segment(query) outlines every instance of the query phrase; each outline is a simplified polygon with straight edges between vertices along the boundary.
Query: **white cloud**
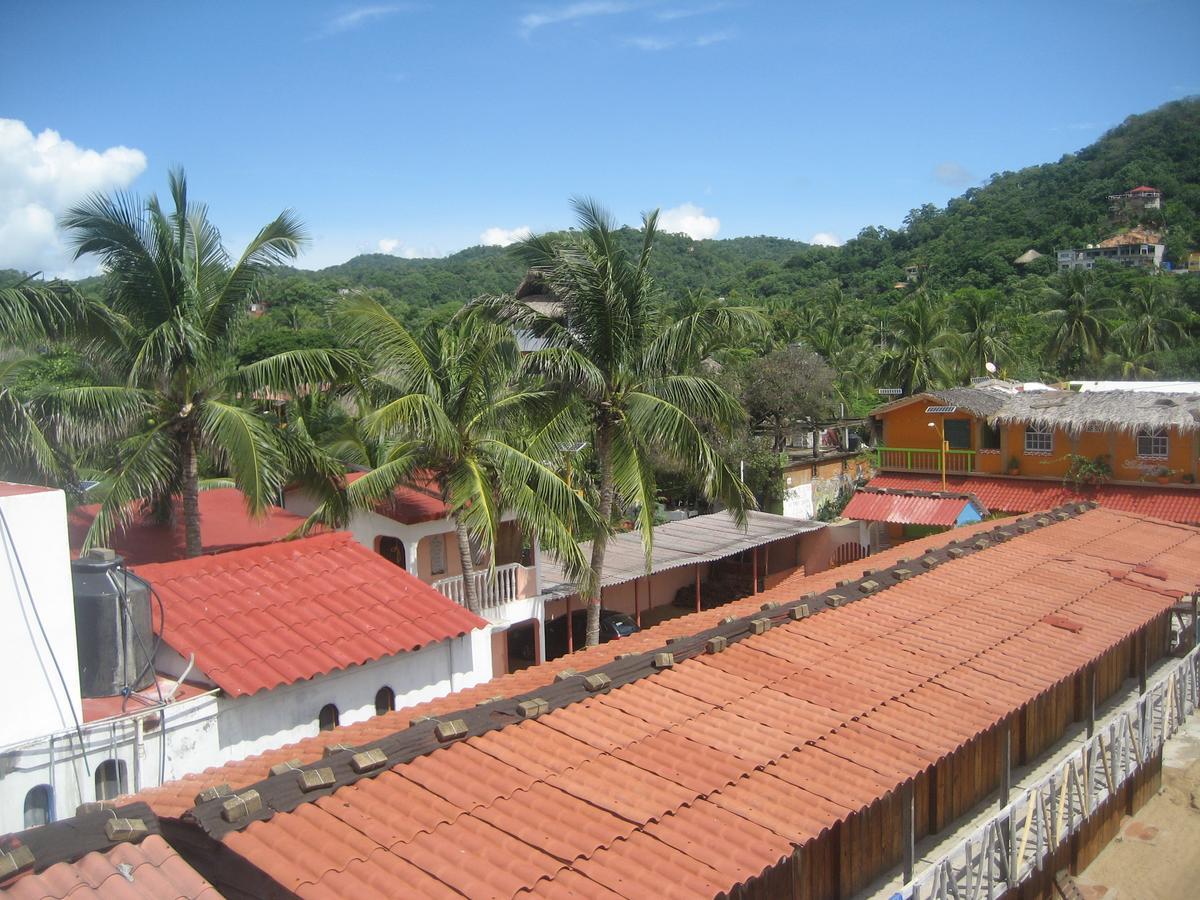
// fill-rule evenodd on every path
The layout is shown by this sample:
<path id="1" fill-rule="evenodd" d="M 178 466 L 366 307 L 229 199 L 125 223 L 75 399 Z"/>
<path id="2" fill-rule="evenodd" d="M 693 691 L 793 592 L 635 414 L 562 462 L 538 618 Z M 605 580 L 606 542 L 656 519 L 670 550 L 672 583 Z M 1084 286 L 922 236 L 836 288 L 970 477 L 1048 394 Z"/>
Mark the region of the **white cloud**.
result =
<path id="1" fill-rule="evenodd" d="M 685 203 L 679 206 L 660 212 L 658 222 L 660 230 L 670 233 L 683 233 L 695 240 L 711 239 L 716 237 L 720 228 L 720 221 L 718 217 L 705 215 L 704 209 L 692 203 Z"/>
<path id="2" fill-rule="evenodd" d="M 96 268 L 94 260 L 71 261 L 72 252 L 57 227 L 57 217 L 92 193 L 127 188 L 146 167 L 146 157 L 140 150 L 119 146 L 100 151 L 81 148 L 49 128 L 35 136 L 22 121 L 0 118 L 0 267 L 44 272 L 49 276 L 91 274 Z"/>
<path id="3" fill-rule="evenodd" d="M 660 51 L 670 49 L 677 45 L 677 41 L 673 39 L 648 37 L 635 37 L 626 39 L 625 43 L 629 46 L 646 51 Z"/>
<path id="4" fill-rule="evenodd" d="M 966 187 L 975 181 L 975 177 L 960 163 L 952 161 L 945 161 L 934 167 L 933 176 L 939 182 L 950 187 Z"/>
<path id="5" fill-rule="evenodd" d="M 485 230 L 479 237 L 480 243 L 485 246 L 498 246 L 505 247 L 530 237 L 532 232 L 529 226 L 524 225 L 509 229 L 498 227 L 491 227 Z"/>
<path id="6" fill-rule="evenodd" d="M 845 242 L 835 234 L 827 232 L 817 232 L 809 239 L 808 243 L 818 246 L 835 247 L 840 246 Z"/>
<path id="7" fill-rule="evenodd" d="M 661 21 L 674 21 L 713 13 L 723 9 L 728 5 L 722 2 L 699 6 L 665 9 L 655 13 L 654 17 Z"/>
<path id="8" fill-rule="evenodd" d="M 408 5 L 377 5 L 358 7 L 331 19 L 327 24 L 324 33 L 330 35 L 349 31 L 375 20 L 408 10 Z"/>
<path id="9" fill-rule="evenodd" d="M 732 33 L 723 31 L 702 35 L 694 38 L 654 37 L 643 36 L 627 38 L 624 43 L 637 49 L 648 51 L 661 51 L 668 50 L 678 47 L 703 48 L 729 40 L 733 37 Z"/>
<path id="10" fill-rule="evenodd" d="M 702 48 L 727 41 L 732 39 L 733 33 L 726 31 L 720 31 L 699 36 L 692 41 L 691 45 L 698 48 Z"/>
<path id="11" fill-rule="evenodd" d="M 574 22 L 587 18 L 622 13 L 630 8 L 629 3 L 606 0 L 585 0 L 554 9 L 549 9 L 539 12 L 526 14 L 520 18 L 521 31 L 527 36 L 537 29 L 546 26 Z"/>
<path id="12" fill-rule="evenodd" d="M 427 252 L 415 247 L 405 245 L 400 239 L 386 238 L 378 241 L 377 245 L 379 252 L 408 259 L 412 259 L 438 256 L 439 254 L 434 251 Z"/>

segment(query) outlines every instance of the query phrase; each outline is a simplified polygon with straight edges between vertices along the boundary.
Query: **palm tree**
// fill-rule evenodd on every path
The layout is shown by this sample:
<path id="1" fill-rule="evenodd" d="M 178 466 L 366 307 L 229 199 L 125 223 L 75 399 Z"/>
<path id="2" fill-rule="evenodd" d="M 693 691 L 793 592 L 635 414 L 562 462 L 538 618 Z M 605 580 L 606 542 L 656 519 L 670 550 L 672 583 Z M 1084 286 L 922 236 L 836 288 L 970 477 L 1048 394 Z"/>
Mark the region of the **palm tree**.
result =
<path id="1" fill-rule="evenodd" d="M 953 380 L 954 365 L 958 355 L 957 336 L 948 329 L 948 316 L 945 305 L 941 298 L 919 289 L 892 320 L 890 335 L 891 347 L 882 354 L 879 376 L 891 386 L 898 386 L 908 395 L 936 387 L 945 386 Z"/>
<path id="2" fill-rule="evenodd" d="M 1130 353 L 1140 356 L 1171 349 L 1186 337 L 1191 318 L 1188 310 L 1165 288 L 1161 276 L 1150 276 L 1135 288 L 1131 296 L 1119 305 L 1119 314 L 1122 324 L 1115 329 L 1115 334 L 1127 344 Z"/>
<path id="3" fill-rule="evenodd" d="M 580 227 L 562 240 L 536 235 L 517 245 L 516 252 L 541 274 L 563 305 L 566 321 L 550 320 L 511 298 L 489 298 L 475 303 L 546 340 L 547 347 L 526 355 L 526 368 L 576 400 L 584 431 L 590 436 L 598 472 L 597 488 L 599 523 L 592 536 L 591 583 L 580 592 L 588 607 L 586 645 L 598 643 L 599 587 L 614 508 L 635 507 L 649 564 L 657 494 L 654 459 L 670 462 L 698 481 L 704 495 L 724 502 L 741 522 L 753 499 L 750 492 L 721 458 L 700 422 L 726 434 L 745 417 L 737 401 L 713 381 L 687 372 L 701 346 L 713 350 L 723 335 L 755 324 L 753 318 L 728 306 L 715 315 L 702 310 L 665 322 L 649 266 L 657 232 L 657 211 L 644 216 L 641 249 L 632 254 L 622 247 L 616 225 L 605 210 L 589 199 L 573 200 Z"/>
<path id="4" fill-rule="evenodd" d="M 145 203 L 132 194 L 96 195 L 67 211 L 61 223 L 69 232 L 78 258 L 95 253 L 104 268 L 106 301 L 116 326 L 93 359 L 110 384 L 76 389 L 63 400 L 64 415 L 116 443 L 116 459 L 102 486 L 103 501 L 87 538 L 88 545 L 105 540 L 114 527 L 129 521 L 140 502 L 165 519 L 181 497 L 188 557 L 202 553 L 199 506 L 202 458 L 224 471 L 245 496 L 250 514 L 262 514 L 284 484 L 289 452 L 278 432 L 278 424 L 252 407 L 255 395 L 333 380 L 353 359 L 343 351 L 292 351 L 239 368 L 231 344 L 259 276 L 267 267 L 294 258 L 304 238 L 302 226 L 289 210 L 265 225 L 235 260 L 228 256 L 204 205 L 189 202 L 185 174 L 177 169 L 168 177 L 173 210 L 167 213 L 153 194 Z"/>
<path id="5" fill-rule="evenodd" d="M 518 380 L 520 361 L 512 332 L 494 323 L 465 315 L 446 328 L 431 327 L 415 336 L 376 300 L 363 294 L 340 300 L 333 314 L 347 340 L 360 349 L 370 366 L 361 383 L 361 396 L 375 407 L 362 418 L 359 429 L 337 434 L 332 448 L 345 458 L 373 462 L 375 467 L 346 487 L 348 509 L 371 509 L 386 501 L 400 485 L 435 496 L 445 504 L 454 522 L 468 608 L 477 613 L 482 609 L 473 576 L 478 565 L 476 548 L 487 548 L 492 559 L 503 513 L 511 510 L 522 529 L 564 560 L 568 570 L 586 582 L 586 563 L 574 535 L 575 527 L 592 523 L 595 515 L 546 463 L 528 451 L 539 436 L 554 437 L 558 393 Z M 326 502 L 314 515 L 314 521 L 337 521 L 337 509 Z"/>
<path id="6" fill-rule="evenodd" d="M 1049 344 L 1051 352 L 1058 361 L 1068 360 L 1070 364 L 1098 361 L 1103 354 L 1108 336 L 1110 307 L 1101 299 L 1096 296 L 1094 280 L 1090 272 L 1071 270 L 1061 274 L 1056 287 L 1046 289 L 1050 307 L 1041 314 L 1054 325 Z"/>
<path id="7" fill-rule="evenodd" d="M 972 291 L 958 301 L 956 309 L 960 316 L 963 340 L 963 361 L 968 369 L 967 376 L 984 376 L 988 361 L 1002 367 L 1011 359 L 1012 350 L 1006 339 L 1007 330 L 996 315 L 996 305 L 994 299 L 985 292 Z"/>

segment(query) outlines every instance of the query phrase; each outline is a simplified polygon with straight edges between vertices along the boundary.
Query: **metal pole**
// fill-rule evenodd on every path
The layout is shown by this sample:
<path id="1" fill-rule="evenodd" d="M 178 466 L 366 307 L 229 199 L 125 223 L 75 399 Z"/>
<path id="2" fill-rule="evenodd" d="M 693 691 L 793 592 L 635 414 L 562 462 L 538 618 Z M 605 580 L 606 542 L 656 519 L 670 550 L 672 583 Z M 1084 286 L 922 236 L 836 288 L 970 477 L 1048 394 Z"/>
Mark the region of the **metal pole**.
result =
<path id="1" fill-rule="evenodd" d="M 634 580 L 635 621 L 640 628 L 640 615 L 639 592 L 639 587 L 640 579 L 636 578 Z"/>
<path id="2" fill-rule="evenodd" d="M 754 547 L 751 551 L 752 555 L 752 585 L 751 596 L 756 595 L 758 591 L 758 548 Z"/>
<path id="3" fill-rule="evenodd" d="M 698 562 L 695 566 L 695 610 L 697 613 L 701 611 L 701 588 L 700 565 Z"/>
<path id="4" fill-rule="evenodd" d="M 571 603 L 571 595 L 566 596 L 566 613 L 567 653 L 573 652 L 573 627 Z"/>
<path id="5" fill-rule="evenodd" d="M 941 458 L 942 490 L 947 491 L 947 478 L 946 474 L 947 462 L 947 454 L 948 446 L 945 437 L 945 432 L 944 428 L 945 422 L 945 415 L 943 414 L 940 420 Z"/>
<path id="6" fill-rule="evenodd" d="M 915 806 L 913 781 L 909 780 L 901 787 L 901 814 L 903 861 L 903 883 L 907 884 L 913 880 L 915 865 Z"/>

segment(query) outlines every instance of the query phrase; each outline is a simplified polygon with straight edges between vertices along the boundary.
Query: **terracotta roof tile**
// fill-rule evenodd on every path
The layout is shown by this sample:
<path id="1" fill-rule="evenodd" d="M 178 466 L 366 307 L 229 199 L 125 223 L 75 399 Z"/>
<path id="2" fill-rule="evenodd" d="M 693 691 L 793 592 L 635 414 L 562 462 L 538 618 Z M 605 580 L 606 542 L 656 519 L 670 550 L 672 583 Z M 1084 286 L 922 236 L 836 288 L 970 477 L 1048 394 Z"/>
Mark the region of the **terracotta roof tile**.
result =
<path id="1" fill-rule="evenodd" d="M 21 876 L 0 890 L 14 900 L 40 900 L 44 898 L 82 900 L 93 898 L 100 900 L 134 900 L 138 898 L 185 898 L 189 900 L 220 900 L 220 895 L 208 882 L 192 869 L 162 837 L 153 834 L 136 844 L 121 844 L 106 852 L 91 852 L 74 862 L 57 863 L 41 872 Z M 127 875 L 118 866 L 129 866 Z"/>
<path id="2" fill-rule="evenodd" d="M 240 832 L 257 836 L 246 852 L 255 865 L 306 851 L 291 836 L 307 831 L 306 843 L 332 840 L 296 871 L 327 873 L 299 892 L 306 895 L 334 885 L 343 896 L 372 896 L 386 871 L 402 858 L 439 885 L 471 896 L 644 894 L 691 896 L 729 891 L 802 844 L 891 792 L 1055 684 L 1061 682 L 1169 608 L 1174 599 L 1155 588 L 1169 582 L 1195 589 L 1200 531 L 1103 509 L 1045 527 L 936 568 L 850 605 L 778 626 L 716 654 L 702 655 L 605 693 L 433 752 L 308 804 L 324 814 L 279 813 Z M 534 689 L 554 676 L 551 665 L 422 707 L 449 712 L 480 696 Z M 401 729 L 409 712 L 334 731 L 325 740 L 366 741 Z M 820 577 L 796 578 L 740 607 L 749 614 L 765 599 L 794 600 Z M 221 771 L 222 780 L 259 777 L 266 758 Z M 1111 575 L 1102 565 L 1107 546 L 1119 547 L 1132 564 Z M 598 647 L 570 660 L 577 669 L 608 660 Z M 1083 622 L 1077 633 L 1044 622 L 1048 614 Z M 1131 572 L 1145 563 L 1165 570 L 1166 580 Z M 418 785 L 437 799 L 417 822 L 422 794 Z M 856 563 L 857 575 L 900 557 Z M 720 618 L 701 614 L 688 620 L 708 628 Z"/>
<path id="3" fill-rule="evenodd" d="M 1193 524 L 1200 524 L 1200 490 L 1184 487 L 1103 484 L 1077 492 L 1056 481 L 978 476 L 952 476 L 947 479 L 949 489 L 973 492 L 990 510 L 1011 513 L 1026 513 L 1049 509 L 1065 503 L 1092 500 L 1104 507 L 1170 521 Z M 940 488 L 942 479 L 935 475 L 888 473 L 884 472 L 871 479 L 869 486 L 893 489 L 932 490 Z"/>
<path id="4" fill-rule="evenodd" d="M 236 696 L 291 683 L 460 636 L 486 623 L 419 580 L 356 542 L 348 533 L 335 533 L 185 560 L 137 566 L 135 572 L 153 585 L 166 610 L 164 641 L 185 657 L 194 652 L 198 668 L 229 694 Z M 162 627 L 156 606 L 155 627 Z"/>
<path id="5" fill-rule="evenodd" d="M 296 531 L 304 523 L 304 518 L 271 505 L 260 519 L 247 512 L 245 497 L 236 488 L 218 488 L 200 493 L 201 541 L 204 553 L 213 554 L 279 541 Z M 123 556 L 128 564 L 136 565 L 182 559 L 186 557 L 186 544 L 181 516 L 173 523 L 159 524 L 147 514 L 136 514 L 130 526 L 115 531 L 105 543 Z M 74 508 L 68 515 L 68 536 L 73 555 L 78 553 L 101 505 L 90 504 Z"/>

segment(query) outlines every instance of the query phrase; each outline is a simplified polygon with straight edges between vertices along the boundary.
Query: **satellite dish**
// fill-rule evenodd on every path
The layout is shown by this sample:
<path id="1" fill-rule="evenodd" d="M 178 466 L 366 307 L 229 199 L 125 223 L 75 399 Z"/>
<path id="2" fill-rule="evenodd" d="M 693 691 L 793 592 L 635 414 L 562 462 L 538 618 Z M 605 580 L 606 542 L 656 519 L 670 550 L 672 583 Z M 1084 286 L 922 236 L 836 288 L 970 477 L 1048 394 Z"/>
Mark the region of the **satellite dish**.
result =
<path id="1" fill-rule="evenodd" d="M 993 375 L 997 373 L 997 368 L 995 364 L 988 360 L 985 364 L 985 368 L 989 373 Z"/>

